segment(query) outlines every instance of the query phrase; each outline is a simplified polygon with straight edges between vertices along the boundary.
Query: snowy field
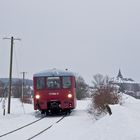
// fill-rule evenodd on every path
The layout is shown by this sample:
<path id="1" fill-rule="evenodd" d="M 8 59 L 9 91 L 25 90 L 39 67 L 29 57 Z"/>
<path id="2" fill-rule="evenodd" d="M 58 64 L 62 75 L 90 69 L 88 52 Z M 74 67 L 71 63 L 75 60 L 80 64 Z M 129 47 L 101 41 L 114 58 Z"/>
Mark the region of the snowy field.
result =
<path id="1" fill-rule="evenodd" d="M 91 100 L 78 101 L 77 108 L 72 112 L 70 116 L 68 116 L 63 119 L 58 123 L 55 122 L 63 116 L 52 116 L 46 117 L 40 121 L 32 125 L 22 129 L 18 131 L 3 137 L 0 137 L 0 140 L 26 140 L 42 130 L 42 129 L 46 128 L 52 124 L 52 127 L 40 135 L 32 139 L 37 140 L 46 140 L 44 139 L 53 140 L 59 139 L 64 140 L 140 140 L 140 132 L 139 134 L 140 126 L 140 100 L 135 99 L 129 96 L 125 96 L 125 102 L 122 106 L 118 105 L 111 106 L 112 112 L 113 113 L 110 117 L 108 114 L 99 120 L 95 120 L 93 116 L 89 114 L 87 110 Z M 3 116 L 2 104 L 0 102 L 0 136 L 12 130 L 16 129 L 33 121 L 39 119 L 40 115 L 39 113 L 33 110 L 33 105 L 24 104 L 24 108 L 18 99 L 12 99 L 11 108 L 11 114 Z"/>

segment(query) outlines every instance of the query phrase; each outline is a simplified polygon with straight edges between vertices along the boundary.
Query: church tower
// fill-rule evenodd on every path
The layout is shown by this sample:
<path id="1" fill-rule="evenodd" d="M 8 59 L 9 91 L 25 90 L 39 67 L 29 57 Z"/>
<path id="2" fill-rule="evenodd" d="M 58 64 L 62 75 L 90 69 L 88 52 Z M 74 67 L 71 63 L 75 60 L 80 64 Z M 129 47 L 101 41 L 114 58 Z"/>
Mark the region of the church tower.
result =
<path id="1" fill-rule="evenodd" d="M 117 76 L 117 80 L 118 79 L 120 78 L 121 79 L 123 79 L 123 78 L 120 68 Z"/>

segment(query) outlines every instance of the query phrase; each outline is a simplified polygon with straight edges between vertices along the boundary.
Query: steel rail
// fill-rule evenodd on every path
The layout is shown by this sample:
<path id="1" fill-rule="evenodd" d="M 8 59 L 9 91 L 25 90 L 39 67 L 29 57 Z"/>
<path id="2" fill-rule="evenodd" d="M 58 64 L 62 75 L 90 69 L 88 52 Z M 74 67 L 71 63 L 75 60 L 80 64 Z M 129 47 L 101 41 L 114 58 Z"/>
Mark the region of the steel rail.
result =
<path id="1" fill-rule="evenodd" d="M 46 128 L 41 131 L 33 136 L 27 139 L 27 140 L 31 140 L 36 137 L 40 135 L 52 127 L 57 123 L 58 123 L 63 120 L 66 116 L 65 114 L 64 116 L 63 116 L 53 124 Z"/>
<path id="2" fill-rule="evenodd" d="M 0 135 L 0 138 L 15 132 L 20 130 L 35 123 L 45 118 L 46 117 L 42 117 L 32 122 L 18 128 L 8 132 L 4 134 Z"/>

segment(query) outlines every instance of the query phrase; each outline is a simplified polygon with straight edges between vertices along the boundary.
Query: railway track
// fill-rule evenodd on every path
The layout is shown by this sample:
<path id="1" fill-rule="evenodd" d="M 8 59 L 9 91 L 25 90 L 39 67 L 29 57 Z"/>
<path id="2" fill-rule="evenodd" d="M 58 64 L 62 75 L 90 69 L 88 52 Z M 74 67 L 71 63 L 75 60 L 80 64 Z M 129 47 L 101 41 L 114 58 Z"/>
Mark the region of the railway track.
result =
<path id="1" fill-rule="evenodd" d="M 33 136 L 27 139 L 27 140 L 31 140 L 36 137 L 40 135 L 49 129 L 55 124 L 58 123 L 65 118 L 66 115 L 65 115 L 62 117 L 53 124 L 52 124 L 48 127 L 39 132 Z"/>
<path id="2" fill-rule="evenodd" d="M 31 132 L 35 130 L 35 128 L 38 128 L 36 127 L 41 126 L 41 120 L 42 120 L 47 117 L 42 117 L 32 122 L 18 128 L 8 132 L 1 135 L 0 134 L 0 139 L 4 138 L 3 139 L 3 140 L 7 139 L 6 140 L 10 139 L 9 140 L 14 138 L 14 139 L 18 137 L 15 135 L 20 135 L 20 133 L 25 135 L 25 133 L 23 133 L 24 131 L 29 132 Z M 56 118 L 48 118 L 49 120 L 53 120 L 50 125 L 49 125 L 43 129 L 39 130 L 33 134 L 28 136 L 25 137 L 29 137 L 27 138 L 22 137 L 19 139 L 30 140 L 31 140 L 36 137 L 40 135 L 49 129 L 53 126 L 58 123 L 66 117 L 66 115 L 63 115 L 63 116 Z M 45 123 L 43 120 L 43 124 L 46 123 L 47 119 L 46 118 Z M 37 124 L 38 123 L 40 124 Z M 34 125 L 36 126 L 33 126 Z M 32 128 L 29 128 L 30 127 Z"/>
<path id="3" fill-rule="evenodd" d="M 8 132 L 1 135 L 0 134 L 0 138 L 8 135 L 20 130 L 33 124 L 45 118 L 43 117 L 41 118 L 40 118 L 32 122 L 18 128 Z"/>

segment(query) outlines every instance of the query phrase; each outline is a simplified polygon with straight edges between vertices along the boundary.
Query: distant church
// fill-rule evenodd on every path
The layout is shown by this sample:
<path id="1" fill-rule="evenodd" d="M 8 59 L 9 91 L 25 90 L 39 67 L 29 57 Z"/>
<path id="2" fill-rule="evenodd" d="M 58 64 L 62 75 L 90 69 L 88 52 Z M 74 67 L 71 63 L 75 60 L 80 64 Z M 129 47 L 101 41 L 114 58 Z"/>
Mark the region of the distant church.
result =
<path id="1" fill-rule="evenodd" d="M 124 82 L 131 83 L 129 82 L 133 82 L 135 81 L 131 78 L 124 78 L 122 74 L 120 68 L 117 76 L 117 80 L 122 80 Z"/>
<path id="2" fill-rule="evenodd" d="M 121 72 L 120 68 L 117 76 L 117 79 L 120 79 L 118 78 L 123 79 L 123 77 L 121 73 Z"/>
<path id="3" fill-rule="evenodd" d="M 122 74 L 120 68 L 117 76 L 113 82 L 115 84 L 119 86 L 120 88 L 120 92 L 123 92 L 124 93 L 140 99 L 140 83 L 136 83 L 133 79 L 129 78 L 124 78 Z"/>

